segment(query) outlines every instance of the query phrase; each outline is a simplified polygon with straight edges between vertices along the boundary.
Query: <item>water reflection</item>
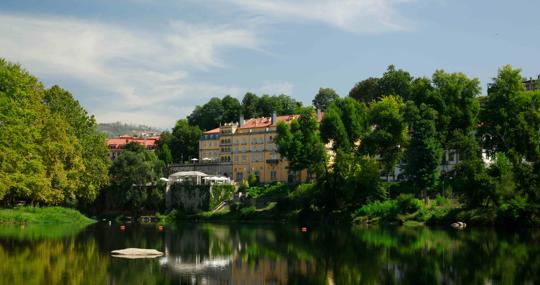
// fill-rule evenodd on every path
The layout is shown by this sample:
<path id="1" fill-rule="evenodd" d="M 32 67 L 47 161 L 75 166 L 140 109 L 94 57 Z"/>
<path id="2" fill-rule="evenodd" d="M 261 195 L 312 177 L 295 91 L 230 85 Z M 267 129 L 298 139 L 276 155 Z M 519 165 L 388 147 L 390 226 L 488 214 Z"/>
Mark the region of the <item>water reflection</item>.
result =
<path id="1" fill-rule="evenodd" d="M 78 232 L 67 228 L 64 235 L 60 229 L 53 234 L 38 235 L 39 229 L 0 227 L 0 283 L 5 284 L 399 284 L 487 284 L 540 284 L 540 234 L 538 230 L 507 232 L 490 229 L 476 229 L 461 231 L 421 228 L 369 228 L 363 227 L 310 229 L 305 233 L 294 227 L 279 225 L 241 225 L 183 224 L 161 231 L 155 226 L 128 226 L 124 232 L 118 228 L 99 224 Z M 166 256 L 156 259 L 135 260 L 117 259 L 109 256 L 110 250 L 127 247 L 154 248 L 165 252 Z"/>

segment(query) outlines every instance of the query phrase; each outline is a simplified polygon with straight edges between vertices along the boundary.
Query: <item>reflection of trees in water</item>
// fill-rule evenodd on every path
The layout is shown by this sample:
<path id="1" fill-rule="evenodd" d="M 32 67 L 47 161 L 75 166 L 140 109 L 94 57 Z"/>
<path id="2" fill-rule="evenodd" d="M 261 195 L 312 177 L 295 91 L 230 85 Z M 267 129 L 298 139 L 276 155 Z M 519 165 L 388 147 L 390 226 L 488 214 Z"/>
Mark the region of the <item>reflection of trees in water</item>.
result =
<path id="1" fill-rule="evenodd" d="M 76 236 L 70 235 L 39 238 L 39 234 L 30 234 L 30 238 L 4 231 L 0 236 L 0 284 L 179 284 L 228 284 L 330 284 L 384 284 L 405 283 L 424 284 L 517 283 L 540 284 L 537 272 L 540 272 L 540 230 L 535 230 L 513 233 L 497 232 L 489 229 L 457 231 L 450 231 L 426 228 L 370 227 L 311 229 L 306 233 L 289 226 L 183 224 L 161 233 L 155 226 L 130 228 L 123 232 L 116 228 L 101 225 L 89 228 Z M 143 260 L 116 259 L 109 257 L 109 250 L 126 247 L 146 247 L 166 251 L 169 255 L 161 259 Z"/>
<path id="2" fill-rule="evenodd" d="M 94 239 L 87 239 L 82 242 L 78 241 L 73 237 L 61 239 L 46 239 L 29 241 L 13 240 L 0 240 L 0 284 L 107 284 L 107 276 L 108 258 L 100 255 L 97 245 Z"/>

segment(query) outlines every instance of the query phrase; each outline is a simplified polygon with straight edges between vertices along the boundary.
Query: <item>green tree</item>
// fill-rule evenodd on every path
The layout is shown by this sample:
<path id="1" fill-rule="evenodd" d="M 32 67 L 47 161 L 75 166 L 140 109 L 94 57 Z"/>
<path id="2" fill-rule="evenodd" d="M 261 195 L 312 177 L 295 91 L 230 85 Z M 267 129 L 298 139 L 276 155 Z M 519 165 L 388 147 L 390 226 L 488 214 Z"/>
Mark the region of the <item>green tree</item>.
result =
<path id="1" fill-rule="evenodd" d="M 164 143 L 162 147 L 159 149 L 158 150 L 157 154 L 159 159 L 166 165 L 168 165 L 172 163 L 173 161 L 173 159 L 171 151 L 167 143 Z"/>
<path id="2" fill-rule="evenodd" d="M 326 110 L 330 104 L 332 104 L 335 100 L 339 98 L 338 94 L 333 89 L 329 88 L 323 88 L 321 87 L 312 102 L 314 107 L 319 110 L 326 111 Z"/>
<path id="3" fill-rule="evenodd" d="M 405 105 L 400 97 L 392 96 L 386 96 L 378 100 L 371 103 L 369 109 L 369 124 L 372 126 L 369 132 L 362 141 L 361 150 L 363 154 L 377 155 L 381 158 L 383 169 L 385 173 L 390 173 L 394 168 L 401 156 L 408 140 L 407 128 L 407 124 L 404 117 Z"/>
<path id="4" fill-rule="evenodd" d="M 292 121 L 290 126 L 283 122 L 278 123 L 277 130 L 277 136 L 276 141 L 279 153 L 289 161 L 289 169 L 296 171 L 300 171 L 306 169 L 310 172 L 316 174 L 320 174 L 324 171 L 326 164 L 326 152 L 325 147 L 320 137 L 317 119 L 312 109 L 306 108 L 300 112 L 299 118 Z"/>
<path id="5" fill-rule="evenodd" d="M 224 118 L 224 107 L 220 98 L 215 97 L 210 99 L 207 103 L 202 106 L 196 106 L 195 110 L 188 116 L 189 123 L 194 126 L 198 126 L 201 130 L 209 130 L 218 127 Z"/>
<path id="6" fill-rule="evenodd" d="M 111 189 L 114 194 L 115 201 L 120 208 L 130 210 L 137 214 L 144 210 L 146 205 L 151 202 L 148 199 L 154 188 L 159 187 L 158 181 L 162 174 L 163 163 L 156 157 L 154 153 L 145 149 L 137 143 L 133 142 L 126 145 L 123 151 L 113 163 L 110 169 L 111 180 L 112 182 Z"/>
<path id="7" fill-rule="evenodd" d="M 443 150 L 437 134 L 435 121 L 437 117 L 437 112 L 429 106 L 422 104 L 418 107 L 413 104 L 408 104 L 407 115 L 411 123 L 410 128 L 412 133 L 409 146 L 406 152 L 406 158 L 405 173 L 410 180 L 420 192 L 421 196 L 427 198 L 427 192 L 434 189 L 438 181 L 440 174 L 439 166 L 441 162 Z"/>
<path id="8" fill-rule="evenodd" d="M 107 175 L 99 176 L 101 168 L 107 168 L 107 161 L 103 161 L 100 155 L 107 152 L 103 138 L 95 133 L 95 123 L 72 97 L 70 94 L 58 87 L 54 87 L 47 91 L 37 79 L 16 65 L 0 60 L 0 199 L 10 204 L 18 200 L 26 200 L 32 203 L 53 204 L 72 204 L 80 200 L 92 201 L 100 187 L 107 182 Z M 89 144 L 90 150 L 82 149 Z M 97 165 L 90 165 L 93 161 Z"/>
<path id="9" fill-rule="evenodd" d="M 236 122 L 239 118 L 242 111 L 242 106 L 238 99 L 235 98 L 229 95 L 227 95 L 221 100 L 224 112 L 222 118 L 223 123 Z"/>
<path id="10" fill-rule="evenodd" d="M 379 83 L 380 79 L 378 78 L 371 77 L 366 79 L 355 84 L 355 85 L 349 92 L 349 97 L 353 98 L 366 104 L 370 103 L 371 101 L 379 99 L 382 95 L 379 87 Z"/>
<path id="11" fill-rule="evenodd" d="M 258 117 L 259 115 L 258 110 L 258 106 L 259 98 L 256 94 L 248 92 L 249 93 L 246 93 L 242 100 L 242 113 L 245 117 L 246 119 Z"/>
<path id="12" fill-rule="evenodd" d="M 411 86 L 413 78 L 407 71 L 400 69 L 396 70 L 395 65 L 390 65 L 387 70 L 383 75 L 378 82 L 379 91 L 381 95 L 393 95 L 402 97 L 404 100 L 408 100 L 411 94 Z"/>
<path id="13" fill-rule="evenodd" d="M 175 126 L 172 132 L 172 137 L 170 143 L 165 142 L 169 145 L 172 156 L 174 162 L 180 162 L 187 159 L 198 156 L 198 143 L 201 135 L 201 131 L 199 127 L 190 125 L 186 119 L 182 119 L 177 121 Z"/>
<path id="14" fill-rule="evenodd" d="M 106 137 L 97 131 L 97 125 L 94 116 L 90 116 L 84 108 L 73 98 L 72 94 L 58 86 L 54 86 L 45 92 L 45 98 L 46 106 L 50 109 L 52 113 L 57 115 L 68 124 L 68 134 L 74 136 L 73 142 L 74 146 L 80 145 L 79 150 L 84 168 L 80 170 L 78 174 L 74 174 L 80 182 L 76 190 L 76 199 L 86 202 L 91 202 L 96 198 L 99 190 L 108 184 L 108 171 L 110 164 L 105 138 Z"/>
<path id="15" fill-rule="evenodd" d="M 346 151 L 350 151 L 359 144 L 360 140 L 365 133 L 367 128 L 367 109 L 365 105 L 349 97 L 346 97 L 342 99 L 337 99 L 334 103 L 330 105 L 321 123 L 321 136 L 324 142 L 328 143 L 332 142 L 334 150 L 340 148 Z"/>
<path id="16" fill-rule="evenodd" d="M 539 102 L 540 93 L 536 92 L 525 92 L 519 69 L 513 69 L 511 66 L 507 65 L 500 69 L 498 74 L 490 88 L 490 92 L 487 97 L 485 104 L 481 112 L 481 118 L 482 124 L 479 131 L 482 138 L 483 146 L 492 154 L 498 152 L 503 152 L 515 163 L 521 162 L 522 157 L 531 162 L 538 162 L 540 158 L 540 118 Z"/>

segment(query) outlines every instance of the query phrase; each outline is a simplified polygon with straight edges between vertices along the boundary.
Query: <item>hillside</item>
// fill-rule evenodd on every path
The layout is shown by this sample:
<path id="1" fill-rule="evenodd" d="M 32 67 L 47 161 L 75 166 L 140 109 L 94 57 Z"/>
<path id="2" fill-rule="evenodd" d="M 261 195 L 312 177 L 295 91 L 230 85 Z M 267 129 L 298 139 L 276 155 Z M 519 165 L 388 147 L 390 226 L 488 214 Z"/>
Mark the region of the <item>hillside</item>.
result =
<path id="1" fill-rule="evenodd" d="M 99 132 L 106 134 L 109 138 L 118 136 L 123 135 L 137 135 L 143 132 L 152 132 L 159 133 L 162 131 L 156 128 L 144 125 L 140 125 L 130 124 L 119 122 L 112 123 L 99 123 L 97 128 Z"/>

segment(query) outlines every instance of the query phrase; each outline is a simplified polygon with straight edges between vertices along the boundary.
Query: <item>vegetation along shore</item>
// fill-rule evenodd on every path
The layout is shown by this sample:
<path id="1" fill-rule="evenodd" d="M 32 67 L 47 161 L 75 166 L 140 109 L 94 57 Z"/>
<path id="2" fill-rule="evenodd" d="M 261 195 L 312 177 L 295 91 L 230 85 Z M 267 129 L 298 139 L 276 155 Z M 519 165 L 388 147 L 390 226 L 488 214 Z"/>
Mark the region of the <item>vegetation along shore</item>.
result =
<path id="1" fill-rule="evenodd" d="M 168 216 L 168 220 L 252 220 L 310 222 L 336 221 L 346 223 L 448 224 L 457 220 L 469 223 L 540 225 L 540 90 L 526 90 L 519 70 L 509 66 L 502 66 L 484 94 L 478 80 L 461 73 L 448 73 L 439 69 L 430 77 L 414 77 L 404 70 L 390 66 L 382 76 L 359 81 L 346 96 L 340 96 L 330 88 L 321 88 L 314 98 L 312 106 L 306 106 L 286 95 L 258 95 L 248 92 L 241 101 L 231 96 L 215 98 L 197 108 L 186 118 L 180 119 L 171 131 L 162 132 L 155 149 L 149 150 L 136 143 L 129 143 L 113 162 L 109 158 L 105 134 L 98 132 L 96 121 L 69 92 L 58 86 L 47 88 L 37 79 L 18 65 L 0 59 L 0 206 L 0 222 L 43 223 L 69 222 L 78 223 L 92 222 L 67 208 L 77 209 L 90 216 L 111 215 L 139 216 L 160 213 Z M 280 161 L 286 161 L 290 172 L 307 174 L 305 181 L 262 183 L 252 175 L 239 181 L 231 194 L 209 201 L 207 211 L 191 213 L 182 208 L 166 208 L 164 178 L 171 164 L 180 163 L 198 156 L 200 134 L 241 117 L 250 118 L 279 115 L 296 114 L 293 121 L 276 123 L 277 135 L 274 139 Z M 44 208 L 30 206 L 14 208 L 17 204 L 40 205 Z"/>

